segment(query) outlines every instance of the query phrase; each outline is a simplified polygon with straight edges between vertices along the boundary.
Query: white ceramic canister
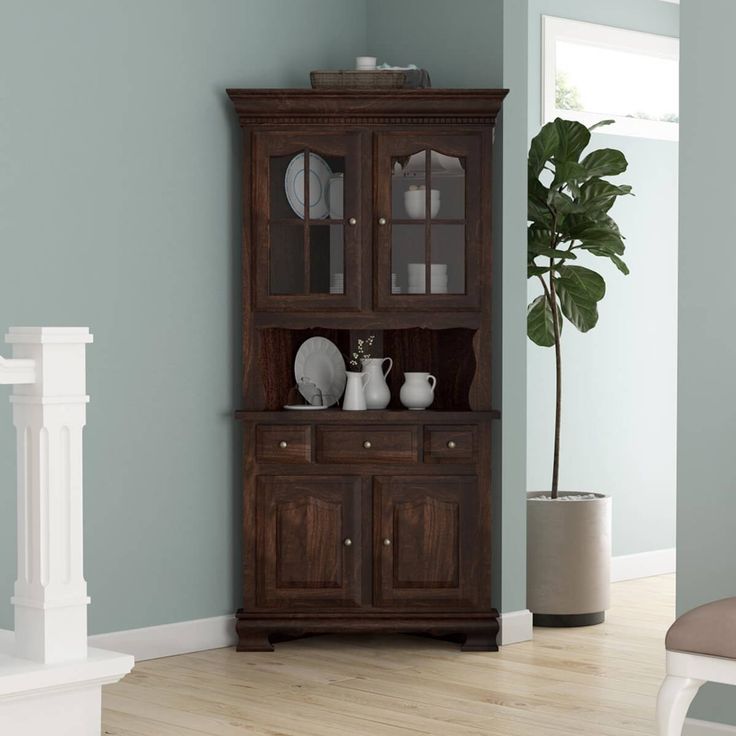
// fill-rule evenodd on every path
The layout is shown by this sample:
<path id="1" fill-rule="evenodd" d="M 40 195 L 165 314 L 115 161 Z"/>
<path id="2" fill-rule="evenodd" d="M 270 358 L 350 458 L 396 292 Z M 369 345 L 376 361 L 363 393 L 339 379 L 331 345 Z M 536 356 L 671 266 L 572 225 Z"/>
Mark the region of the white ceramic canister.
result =
<path id="1" fill-rule="evenodd" d="M 388 406 L 391 397 L 390 390 L 385 380 L 392 368 L 393 364 L 392 359 L 388 358 L 373 358 L 363 359 L 362 363 L 364 371 L 369 377 L 365 392 L 365 398 L 367 409 L 377 410 L 384 409 Z M 383 365 L 388 360 L 388 368 L 383 372 Z"/>
<path id="2" fill-rule="evenodd" d="M 430 406 L 434 399 L 434 391 L 436 386 L 437 380 L 434 376 L 427 372 L 405 372 L 405 380 L 400 392 L 400 402 L 407 408 L 411 410 L 422 410 Z"/>
<path id="3" fill-rule="evenodd" d="M 365 390 L 369 376 L 363 372 L 348 371 L 346 374 L 347 382 L 343 398 L 343 410 L 355 411 L 366 410 Z"/>

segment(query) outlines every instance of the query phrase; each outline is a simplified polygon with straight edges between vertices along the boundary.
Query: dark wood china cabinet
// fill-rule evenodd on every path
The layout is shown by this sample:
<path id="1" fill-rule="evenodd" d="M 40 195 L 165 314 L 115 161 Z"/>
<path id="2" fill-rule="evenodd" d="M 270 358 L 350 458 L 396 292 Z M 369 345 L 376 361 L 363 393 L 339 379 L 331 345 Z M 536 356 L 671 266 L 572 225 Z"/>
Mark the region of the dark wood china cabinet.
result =
<path id="1" fill-rule="evenodd" d="M 491 407 L 491 166 L 495 122 L 506 90 L 228 90 L 243 131 L 243 407 L 235 413 L 244 428 L 244 602 L 236 617 L 240 651 L 272 650 L 272 642 L 313 633 L 400 632 L 459 637 L 464 650 L 495 650 L 499 616 L 491 606 L 491 425 L 498 414 Z M 323 411 L 284 411 L 295 386 L 294 361 L 299 346 L 310 337 L 328 338 L 347 356 L 368 335 L 374 335 L 373 355 L 392 357 L 394 366 L 387 378 L 392 398 L 386 410 L 344 411 L 336 406 Z M 434 401 L 427 411 L 408 411 L 398 401 L 405 371 L 428 371 L 438 378 Z"/>

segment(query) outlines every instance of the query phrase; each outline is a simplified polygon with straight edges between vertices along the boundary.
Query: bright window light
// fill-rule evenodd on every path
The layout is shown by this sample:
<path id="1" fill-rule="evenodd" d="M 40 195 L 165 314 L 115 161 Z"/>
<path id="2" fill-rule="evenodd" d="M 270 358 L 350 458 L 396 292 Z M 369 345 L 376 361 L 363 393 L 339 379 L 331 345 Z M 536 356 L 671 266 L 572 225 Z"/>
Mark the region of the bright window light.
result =
<path id="1" fill-rule="evenodd" d="M 557 117 L 578 120 L 587 125 L 606 119 L 615 119 L 616 125 L 597 129 L 601 133 L 676 140 L 679 134 L 679 40 L 674 38 L 547 16 L 543 16 L 542 93 L 542 123 L 548 122 Z"/>

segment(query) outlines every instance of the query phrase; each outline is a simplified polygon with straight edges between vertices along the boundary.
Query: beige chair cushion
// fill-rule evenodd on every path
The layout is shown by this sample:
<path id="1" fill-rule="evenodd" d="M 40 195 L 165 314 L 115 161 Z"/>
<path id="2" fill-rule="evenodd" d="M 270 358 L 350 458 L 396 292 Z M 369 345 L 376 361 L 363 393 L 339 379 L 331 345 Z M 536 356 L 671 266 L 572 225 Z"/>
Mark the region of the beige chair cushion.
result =
<path id="1" fill-rule="evenodd" d="M 670 628 L 666 636 L 665 646 L 668 651 L 678 651 L 736 659 L 736 596 L 709 603 L 696 608 L 680 616 Z"/>

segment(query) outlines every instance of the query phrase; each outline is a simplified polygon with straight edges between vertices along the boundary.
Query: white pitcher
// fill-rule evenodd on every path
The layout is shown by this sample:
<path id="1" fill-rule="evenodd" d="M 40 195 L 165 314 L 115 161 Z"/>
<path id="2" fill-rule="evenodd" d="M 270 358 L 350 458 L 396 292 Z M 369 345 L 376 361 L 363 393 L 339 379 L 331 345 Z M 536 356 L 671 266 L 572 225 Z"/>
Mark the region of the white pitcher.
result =
<path id="1" fill-rule="evenodd" d="M 393 362 L 391 358 L 368 358 L 362 360 L 362 366 L 369 378 L 365 392 L 365 398 L 367 409 L 379 410 L 384 409 L 388 406 L 391 397 L 390 390 L 385 380 L 392 368 Z M 384 373 L 383 364 L 388 360 L 388 368 Z"/>
<path id="2" fill-rule="evenodd" d="M 347 382 L 343 398 L 343 410 L 348 410 L 355 411 L 366 410 L 365 390 L 369 377 L 366 373 L 360 372 L 348 371 L 346 374 Z"/>
<path id="3" fill-rule="evenodd" d="M 405 372 L 405 380 L 400 392 L 400 399 L 402 404 L 407 408 L 411 410 L 422 410 L 430 406 L 434 399 L 434 392 L 437 380 L 434 376 L 426 372 Z"/>

